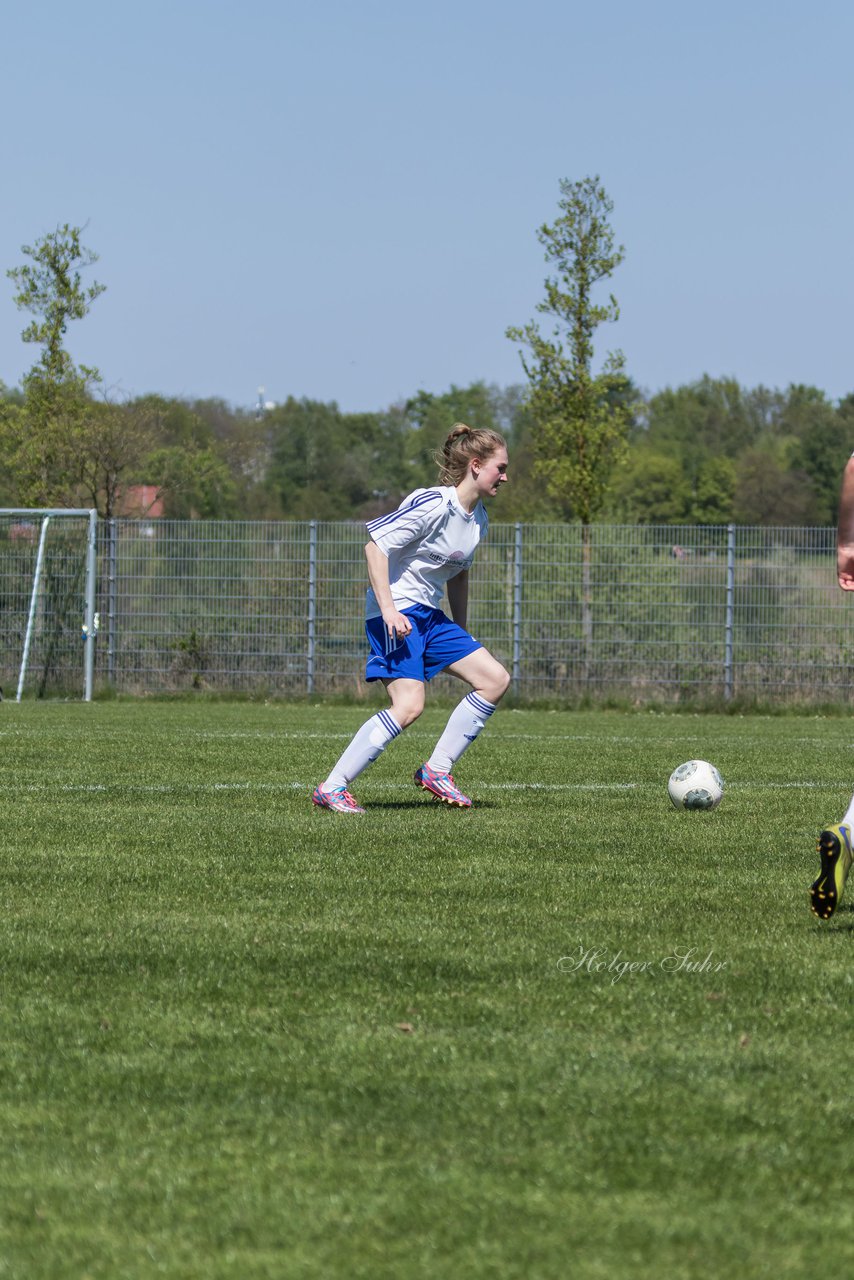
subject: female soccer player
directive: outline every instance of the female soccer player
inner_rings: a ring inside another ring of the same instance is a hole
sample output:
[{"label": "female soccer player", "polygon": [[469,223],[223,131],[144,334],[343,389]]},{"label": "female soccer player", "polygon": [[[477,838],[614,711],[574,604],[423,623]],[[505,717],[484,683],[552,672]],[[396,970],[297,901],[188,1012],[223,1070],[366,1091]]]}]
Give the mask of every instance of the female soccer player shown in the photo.
[{"label": "female soccer player", "polygon": [[[364,814],[349,791],[350,783],[423,711],[426,683],[445,670],[472,686],[453,712],[431,756],[415,772],[414,783],[450,806],[471,807],[471,800],[458,789],[451,775],[452,766],[479,734],[509,685],[509,672],[466,630],[469,570],[479,543],[487,534],[488,522],[482,499],[494,496],[507,480],[508,455],[505,441],[496,431],[455,424],[438,455],[440,485],[412,492],[395,512],[367,523],[370,540],[365,548],[370,586],[367,593],[366,630],[370,649],[365,678],[384,682],[392,706],[380,711],[363,725],[312,798],[314,805],[341,813]],[[452,620],[439,608],[446,585]]]}]

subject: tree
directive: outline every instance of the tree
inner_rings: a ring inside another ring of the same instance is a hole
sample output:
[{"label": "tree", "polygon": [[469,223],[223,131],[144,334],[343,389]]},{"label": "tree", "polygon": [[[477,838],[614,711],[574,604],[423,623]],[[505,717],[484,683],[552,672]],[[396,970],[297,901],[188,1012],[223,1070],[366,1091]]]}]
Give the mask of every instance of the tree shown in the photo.
[{"label": "tree", "polygon": [[81,454],[80,446],[88,405],[81,390],[68,383],[52,385],[41,379],[28,377],[25,381],[25,404],[0,416],[0,452],[8,469],[8,478],[18,503],[25,506],[78,506],[77,472]]},{"label": "tree", "polygon": [[21,411],[20,406],[9,394],[4,384],[0,380],[0,506],[12,506],[17,504],[17,495],[13,464],[13,452],[12,445]]},{"label": "tree", "polygon": [[97,370],[81,366],[79,373],[63,345],[63,338],[69,321],[84,318],[94,301],[107,287],[96,282],[84,289],[79,271],[97,262],[98,256],[80,243],[81,229],[64,224],[31,246],[22,246],[22,252],[34,261],[8,271],[7,275],[19,289],[14,298],[18,309],[32,312],[36,317],[22,333],[23,341],[41,344],[42,350],[38,368],[40,374],[48,383],[61,384],[74,380],[81,372],[86,380],[98,380]]},{"label": "tree", "polygon": [[641,449],[633,456],[629,467],[622,470],[613,490],[613,504],[620,518],[643,524],[676,524],[684,522],[690,493],[680,460],[671,454],[660,454],[648,449]]},{"label": "tree", "polygon": [[236,491],[233,477],[226,462],[214,447],[166,445],[154,450],[147,458],[147,475],[157,477],[158,495],[163,497],[166,516],[176,519],[201,519],[228,518],[236,515]]},{"label": "tree", "polygon": [[77,367],[64,347],[64,336],[69,322],[83,318],[106,286],[96,283],[84,288],[80,272],[97,261],[97,256],[80,243],[81,228],[64,225],[30,246],[22,246],[22,252],[33,261],[6,272],[17,288],[14,300],[19,310],[30,311],[34,318],[22,333],[23,341],[41,346],[40,357],[23,380],[24,402],[21,418],[15,421],[13,438],[5,442],[22,501],[35,505],[73,501],[75,463],[80,457],[87,419],[89,388],[100,379],[96,369],[84,366]]},{"label": "tree", "polygon": [[507,329],[507,336],[530,351],[519,353],[530,387],[537,469],[550,496],[560,503],[564,515],[574,515],[582,523],[582,630],[586,656],[591,652],[592,630],[590,573],[591,551],[590,521],[601,511],[617,465],[625,457],[632,405],[622,352],[609,352],[598,375],[593,370],[593,337],[600,324],[618,320],[620,310],[613,294],[604,306],[594,301],[594,288],[612,275],[625,256],[622,246],[616,248],[609,220],[614,206],[596,176],[573,183],[561,180],[560,216],[553,225],[542,225],[537,235],[558,275],[545,279],[546,299],[537,305],[537,311],[555,321],[551,337],[543,336],[536,322]]},{"label": "tree", "polygon": [[754,447],[745,450],[739,459],[738,474],[734,497],[734,519],[738,524],[771,526],[802,525],[810,523],[813,506],[813,491],[804,472],[790,471],[780,456],[780,449]]},{"label": "tree", "polygon": [[535,423],[535,441],[540,473],[551,496],[586,526],[600,512],[617,463],[624,457],[632,407],[622,352],[608,353],[600,373],[593,373],[593,336],[600,323],[617,321],[620,312],[613,294],[604,306],[593,301],[594,286],[611,276],[624,257],[623,247],[615,247],[609,217],[614,206],[596,177],[573,183],[561,180],[560,216],[552,226],[543,225],[537,233],[547,260],[557,268],[557,276],[545,279],[546,299],[537,305],[537,311],[555,320],[552,337],[543,337],[536,322],[507,329],[507,337],[531,351],[529,356],[519,353],[530,384],[530,404]]},{"label": "tree", "polygon": [[812,498],[806,522],[816,525],[836,524],[841,475],[852,448],[851,422],[846,416],[844,401],[836,411],[823,393],[814,387],[789,386],[783,417],[785,425],[793,440],[790,463],[792,469],[801,471],[809,477]]},{"label": "tree", "polygon": [[647,407],[645,436],[651,447],[675,454],[681,458],[687,474],[694,480],[704,462],[711,456],[736,457],[740,451],[756,443],[762,433],[771,431],[779,416],[780,400],[772,401],[771,394],[762,389],[745,394],[736,380],[730,378],[714,379],[707,375],[698,381],[675,389],[667,388],[652,397]]},{"label": "tree", "polygon": [[82,505],[96,508],[102,517],[108,519],[125,513],[125,498],[130,487],[141,482],[152,483],[152,475],[161,489],[165,477],[152,471],[151,464],[152,452],[158,444],[161,424],[157,414],[142,403],[120,404],[106,398],[102,401],[90,403],[86,412],[85,445],[69,465],[69,471]]},{"label": "tree", "polygon": [[279,514],[292,519],[341,520],[372,509],[377,502],[393,507],[401,495],[401,419],[393,415],[342,413],[336,404],[291,397],[264,416],[269,436],[270,460],[265,481],[278,504]]},{"label": "tree", "polygon": [[135,482],[153,486],[158,498],[163,500],[165,514],[170,518],[232,518],[240,512],[241,483],[252,479],[247,473],[254,463],[245,451],[231,449],[228,436],[236,417],[221,401],[183,401],[150,394],[131,402],[125,411],[137,428],[137,438],[141,438],[141,428],[147,425],[151,430],[147,451],[143,452],[135,469]]},{"label": "tree", "polygon": [[693,500],[690,507],[689,518],[691,522],[703,525],[718,525],[727,524],[732,520],[737,479],[737,469],[734,461],[726,457],[711,457],[700,466],[694,484]]}]

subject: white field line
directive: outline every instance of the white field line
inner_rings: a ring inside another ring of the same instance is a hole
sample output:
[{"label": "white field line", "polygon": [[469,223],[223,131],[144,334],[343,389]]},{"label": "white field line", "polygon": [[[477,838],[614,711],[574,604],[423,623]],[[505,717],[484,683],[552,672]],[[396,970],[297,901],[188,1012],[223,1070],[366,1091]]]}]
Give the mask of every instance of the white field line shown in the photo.
[{"label": "white field line", "polygon": [[[703,738],[696,734],[670,734],[659,738],[633,735],[604,735],[593,733],[553,734],[503,732],[497,728],[489,728],[489,741],[529,741],[546,743],[555,742],[587,742],[621,744],[645,749],[675,741],[715,742],[720,744],[720,750],[767,745],[767,739],[761,736],[756,737],[728,736],[723,732]],[[299,741],[350,741],[355,731],[345,732],[294,732],[275,730],[261,731],[193,730],[179,737],[170,731],[168,735],[170,742],[177,743],[183,739]],[[801,736],[787,741],[794,744],[834,749],[854,748],[854,741],[839,743],[824,736]],[[17,726],[0,730],[0,737],[39,736],[45,731],[31,727]],[[102,739],[114,737],[118,740],[136,737],[131,730],[115,731],[98,729],[98,737]],[[408,736],[436,736],[433,732],[420,727],[410,729]],[[73,737],[79,734],[74,729]]]},{"label": "white field line", "polygon": [[[198,794],[222,792],[262,792],[313,791],[314,782],[291,781],[276,783],[259,782],[177,783],[145,784],[132,782],[104,784],[31,782],[19,784],[11,783],[6,785],[6,794],[77,793],[123,794],[128,792],[143,794]],[[650,785],[641,782],[576,783],[506,782],[500,783],[479,782],[469,785],[473,790],[495,792],[516,791],[581,792],[615,792],[632,790]],[[829,783],[814,781],[772,782],[754,781],[727,784],[727,791],[774,790],[815,790],[830,787]],[[382,789],[412,791],[412,784],[382,782]]]},{"label": "white field line", "polygon": [[[648,747],[657,743],[666,743],[674,738],[697,740],[698,735],[674,735],[658,738],[630,735],[603,735],[592,733],[564,734],[551,734],[504,732],[497,728],[489,728],[489,740],[517,740],[543,742],[604,742]],[[191,735],[206,738],[250,738],[296,740],[351,740],[355,731],[346,733],[334,732],[232,731],[198,730]],[[802,745],[825,746],[829,745],[836,749],[841,745],[854,748],[854,741],[842,744],[835,742],[829,743],[826,735],[794,738],[787,741]],[[749,738],[737,736],[731,738],[724,735],[721,740],[728,745],[761,746],[766,744],[767,739],[760,737]],[[428,733],[424,728],[410,729],[410,736]]]}]

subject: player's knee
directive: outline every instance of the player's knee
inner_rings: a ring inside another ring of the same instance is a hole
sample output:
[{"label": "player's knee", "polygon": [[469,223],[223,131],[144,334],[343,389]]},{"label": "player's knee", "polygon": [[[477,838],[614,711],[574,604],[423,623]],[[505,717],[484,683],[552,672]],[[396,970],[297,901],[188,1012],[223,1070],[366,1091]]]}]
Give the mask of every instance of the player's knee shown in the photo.
[{"label": "player's knee", "polygon": [[393,710],[394,715],[401,727],[405,728],[419,718],[424,708],[424,697],[411,696],[394,703]]},{"label": "player's knee", "polygon": [[498,689],[498,698],[500,699],[507,691],[511,682],[511,675],[504,667],[499,664]]},{"label": "player's knee", "polygon": [[488,680],[484,682],[483,694],[490,702],[497,703],[504,696],[511,682],[511,677],[509,673],[501,664],[496,661],[490,671]]}]

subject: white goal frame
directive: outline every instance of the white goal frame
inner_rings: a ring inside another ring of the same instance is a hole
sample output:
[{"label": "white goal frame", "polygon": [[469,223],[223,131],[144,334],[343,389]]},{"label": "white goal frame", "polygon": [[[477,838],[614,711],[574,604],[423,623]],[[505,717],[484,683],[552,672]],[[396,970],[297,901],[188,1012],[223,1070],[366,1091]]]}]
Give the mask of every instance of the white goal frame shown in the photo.
[{"label": "white goal frame", "polygon": [[32,586],[26,631],[19,673],[16,701],[20,702],[23,694],[40,585],[46,537],[51,520],[67,517],[87,517],[86,576],[84,598],[84,615],[81,621],[81,634],[83,638],[83,701],[92,701],[96,626],[97,535],[97,513],[96,509],[76,508],[0,508],[0,516],[16,516],[34,521],[41,520],[40,536]]}]

